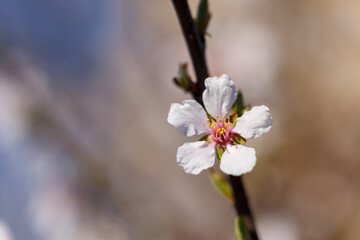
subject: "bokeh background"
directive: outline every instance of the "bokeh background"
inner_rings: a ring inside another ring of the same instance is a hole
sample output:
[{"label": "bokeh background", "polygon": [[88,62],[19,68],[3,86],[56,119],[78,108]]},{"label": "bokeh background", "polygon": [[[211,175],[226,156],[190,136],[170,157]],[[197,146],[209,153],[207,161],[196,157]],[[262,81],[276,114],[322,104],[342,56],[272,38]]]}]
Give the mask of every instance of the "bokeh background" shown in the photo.
[{"label": "bokeh background", "polygon": [[[197,176],[186,175],[174,160],[177,147],[189,140],[166,122],[169,105],[191,97],[174,86],[171,80],[177,73],[178,64],[190,60],[171,1],[118,0],[69,0],[55,1],[33,0],[0,0],[0,240],[58,240],[99,239],[142,240],[233,239],[234,208],[212,187],[206,171]],[[297,1],[293,0],[261,0],[221,1],[209,0],[212,15],[207,38],[207,57],[211,75],[229,74],[244,94],[246,103],[268,105],[275,121],[271,132],[262,138],[250,141],[249,145],[257,148],[258,163],[253,171],[244,178],[261,237],[265,240],[311,240],[360,239],[360,125],[360,4],[354,0]],[[190,1],[194,13],[198,1]]]}]

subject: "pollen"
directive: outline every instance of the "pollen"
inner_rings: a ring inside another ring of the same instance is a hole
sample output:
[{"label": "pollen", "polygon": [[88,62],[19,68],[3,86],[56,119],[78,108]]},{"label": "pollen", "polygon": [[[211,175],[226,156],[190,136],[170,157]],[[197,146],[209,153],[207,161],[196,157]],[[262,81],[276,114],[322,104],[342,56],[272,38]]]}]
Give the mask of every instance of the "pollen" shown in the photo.
[{"label": "pollen", "polygon": [[222,119],[219,119],[219,122],[222,122]]},{"label": "pollen", "polygon": [[217,116],[216,114],[216,118],[219,118],[218,114]]},{"label": "pollen", "polygon": [[202,125],[205,126],[205,124]]},{"label": "pollen", "polygon": [[225,115],[223,115],[222,118],[225,118]]}]

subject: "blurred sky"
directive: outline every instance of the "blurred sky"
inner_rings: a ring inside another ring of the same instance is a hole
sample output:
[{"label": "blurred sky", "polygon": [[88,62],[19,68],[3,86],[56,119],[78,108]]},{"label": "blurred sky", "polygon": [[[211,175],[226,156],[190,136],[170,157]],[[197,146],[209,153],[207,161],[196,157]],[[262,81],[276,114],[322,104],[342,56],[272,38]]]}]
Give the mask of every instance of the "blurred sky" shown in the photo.
[{"label": "blurred sky", "polygon": [[[27,1],[19,0],[11,1],[1,0],[0,5],[0,34],[2,54],[10,59],[15,55],[28,58],[31,64],[46,74],[48,83],[57,87],[78,87],[94,80],[94,76],[101,65],[101,60],[107,56],[107,44],[111,43],[113,38],[118,39],[118,32],[113,31],[118,21],[118,3],[114,1]],[[43,176],[35,177],[36,171],[34,159],[43,158],[44,151],[33,136],[24,135],[26,120],[21,120],[24,116],[18,116],[19,106],[19,93],[15,89],[4,84],[4,76],[2,76],[1,87],[1,101],[3,105],[0,116],[1,130],[0,153],[1,157],[0,166],[1,177],[0,212],[0,219],[5,221],[10,228],[14,239],[51,239],[40,235],[34,227],[33,221],[29,215],[29,203],[34,195],[38,193],[39,182],[44,180]],[[52,171],[48,167],[44,167],[43,171]],[[60,235],[58,239],[64,239]]]},{"label": "blurred sky", "polygon": [[83,77],[78,79],[88,79],[100,63],[104,50],[106,53],[106,45],[111,42],[111,38],[117,38],[117,32],[114,32],[114,25],[118,22],[118,18],[117,2],[112,0],[108,1],[91,0],[87,1],[78,0],[74,1],[68,1],[16,0],[12,1],[0,0],[0,24],[2,44],[4,49],[13,48],[22,51],[31,56],[32,60],[36,62],[52,76],[61,76],[65,82],[67,77],[73,75]]}]

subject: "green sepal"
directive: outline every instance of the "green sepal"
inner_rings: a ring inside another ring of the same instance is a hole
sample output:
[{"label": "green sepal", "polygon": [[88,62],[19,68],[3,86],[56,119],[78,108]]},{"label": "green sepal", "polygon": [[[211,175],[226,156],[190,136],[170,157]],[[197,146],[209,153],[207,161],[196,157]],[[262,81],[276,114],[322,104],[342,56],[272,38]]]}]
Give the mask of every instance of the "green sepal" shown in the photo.
[{"label": "green sepal", "polygon": [[198,140],[200,141],[207,141],[207,139],[209,135],[205,135]]},{"label": "green sepal", "polygon": [[219,161],[221,161],[222,156],[226,149],[226,146],[218,144],[217,144],[215,148],[216,155]]},{"label": "green sepal", "polygon": [[234,113],[230,115],[229,118],[231,119],[229,119],[231,124],[234,126],[236,125],[237,117],[238,119],[238,114],[236,113]]},{"label": "green sepal", "polygon": [[244,104],[243,97],[242,93],[239,91],[238,91],[236,99],[233,105],[230,110],[231,112],[236,113],[237,113],[239,117],[242,115],[243,111],[244,107],[245,108]]},{"label": "green sepal", "polygon": [[184,63],[179,65],[179,68],[177,77],[174,77],[173,80],[176,85],[182,88],[186,91],[189,92],[193,92],[195,89],[196,85],[191,79],[191,78],[188,73],[187,68],[187,63]]},{"label": "green sepal", "polygon": [[231,140],[231,144],[236,145],[243,145],[248,141],[239,134],[237,133],[232,133]]},{"label": "green sepal", "polygon": [[198,140],[200,141],[207,141],[205,142],[209,143],[213,142],[213,138],[209,135],[205,135]]},{"label": "green sepal", "polygon": [[198,30],[201,36],[204,37],[208,25],[211,17],[211,15],[209,11],[209,5],[207,0],[200,0],[198,7],[197,12],[196,22]]},{"label": "green sepal", "polygon": [[234,200],[233,194],[231,186],[228,181],[227,177],[223,174],[219,172],[214,170],[215,169],[210,169],[210,179],[212,183],[219,193],[223,195],[225,197],[231,202],[235,201]]},{"label": "green sepal", "polygon": [[235,220],[234,232],[236,240],[248,240],[250,239],[250,235],[248,230],[246,226],[245,219],[243,217],[239,216],[237,216]]},{"label": "green sepal", "polygon": [[208,112],[206,112],[207,116],[209,119],[211,124],[216,123],[216,119],[211,116]]}]

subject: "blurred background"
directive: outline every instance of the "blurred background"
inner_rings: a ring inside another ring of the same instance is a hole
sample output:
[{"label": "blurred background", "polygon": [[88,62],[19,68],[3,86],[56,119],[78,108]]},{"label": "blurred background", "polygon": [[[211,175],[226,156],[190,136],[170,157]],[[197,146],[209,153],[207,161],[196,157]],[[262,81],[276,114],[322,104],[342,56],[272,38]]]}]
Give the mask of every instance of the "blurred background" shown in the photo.
[{"label": "blurred background", "polygon": [[[186,175],[175,159],[177,147],[189,140],[165,121],[171,104],[191,97],[173,85],[171,79],[176,75],[179,63],[190,60],[171,1],[117,0],[72,0],[54,1],[32,0],[0,0],[0,240],[58,240],[99,239],[142,240],[233,239],[234,212],[232,206],[212,187],[206,171],[197,176]],[[359,3],[354,0],[297,1],[293,0],[263,0],[219,1],[209,0],[212,15],[207,38],[207,57],[211,76],[229,74],[244,94],[246,103],[254,105],[266,104],[271,110],[274,122],[271,132],[262,138],[250,141],[249,145],[257,148],[258,163],[253,171],[244,178],[261,237],[266,240],[304,240],[360,239],[360,149],[357,145],[360,141],[360,26]],[[189,1],[194,14],[198,1]]]}]

